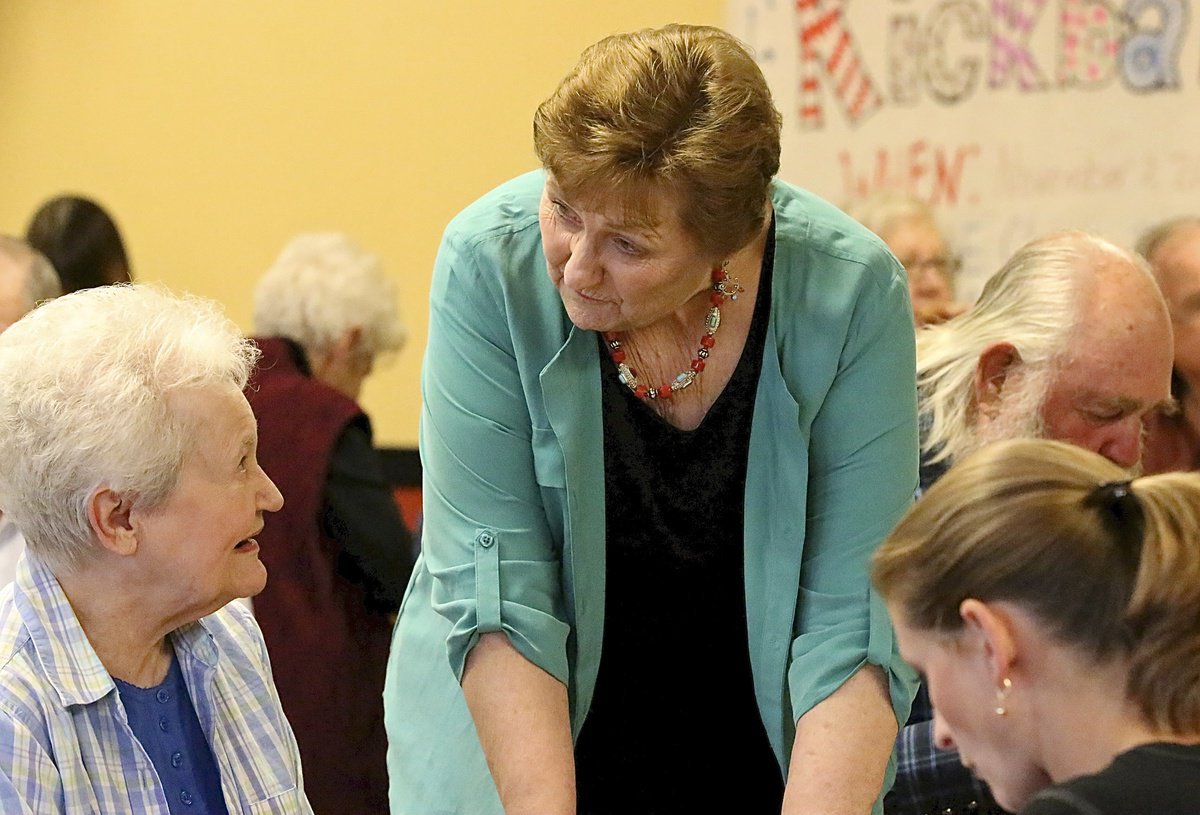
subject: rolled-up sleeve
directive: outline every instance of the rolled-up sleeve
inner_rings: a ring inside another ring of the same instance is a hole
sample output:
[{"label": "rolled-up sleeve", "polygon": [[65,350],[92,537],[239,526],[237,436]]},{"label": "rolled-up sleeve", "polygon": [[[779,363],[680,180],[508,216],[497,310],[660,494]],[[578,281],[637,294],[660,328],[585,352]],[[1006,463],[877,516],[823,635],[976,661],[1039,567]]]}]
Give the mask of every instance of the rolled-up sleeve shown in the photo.
[{"label": "rolled-up sleeve", "polygon": [[892,703],[899,723],[905,721],[916,685],[916,674],[900,659],[890,620],[868,577],[870,556],[911,502],[917,482],[917,441],[914,332],[905,280],[894,260],[880,250],[877,262],[888,265],[887,273],[866,276],[859,293],[834,378],[811,426],[806,533],[798,607],[788,680],[795,720],[826,698],[867,662],[882,667],[888,676]]},{"label": "rolled-up sleeve", "polygon": [[420,440],[424,478],[423,559],[434,581],[432,596],[435,609],[452,624],[446,651],[454,674],[461,679],[467,654],[484,632],[503,632],[526,658],[565,683],[568,675],[566,648],[568,632],[561,585],[561,547],[548,523],[534,469],[531,420],[518,359],[507,321],[521,317],[507,313],[496,264],[519,262],[504,255],[502,236],[460,236],[452,223],[441,246],[434,271],[428,344],[422,373],[423,405]]}]

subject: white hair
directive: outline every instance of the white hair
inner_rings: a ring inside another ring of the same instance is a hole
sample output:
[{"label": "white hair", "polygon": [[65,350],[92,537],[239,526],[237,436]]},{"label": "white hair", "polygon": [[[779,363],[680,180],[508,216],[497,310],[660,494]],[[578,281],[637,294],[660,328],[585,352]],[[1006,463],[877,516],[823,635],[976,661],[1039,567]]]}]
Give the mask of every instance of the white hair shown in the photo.
[{"label": "white hair", "polygon": [[895,226],[904,221],[916,221],[930,224],[940,234],[933,211],[924,201],[909,193],[894,189],[881,189],[846,206],[844,211],[876,235],[886,240],[886,236]]},{"label": "white hair", "polygon": [[378,257],[363,250],[342,233],[315,233],[300,235],[291,240],[257,286],[254,297],[254,332],[261,336],[280,336],[293,340],[310,352],[324,351],[332,346],[351,328],[361,328],[363,350],[372,355],[400,348],[406,336],[399,316],[395,282],[382,271]]},{"label": "white hair", "polygon": [[1045,421],[1042,411],[1050,386],[1060,370],[1057,365],[1042,366],[1038,367],[1022,365],[1019,370],[1012,373],[1006,378],[1002,394],[994,416],[984,425],[975,430],[969,446],[956,455],[960,458],[992,443],[1017,439],[1040,439],[1045,437]]},{"label": "white hair", "polygon": [[988,282],[973,309],[943,324],[922,329],[917,335],[917,374],[920,408],[925,426],[921,447],[929,461],[955,460],[976,446],[974,376],[981,354],[995,343],[1011,343],[1020,355],[1020,376],[1040,378],[1039,389],[1043,397],[1054,367],[1064,360],[1072,333],[1080,318],[1081,288],[1092,277],[1087,273],[1114,260],[1129,264],[1149,275],[1143,260],[1094,235],[1077,231],[1054,233],[1022,246]]},{"label": "white hair", "polygon": [[88,513],[89,498],[102,484],[150,510],[160,505],[174,490],[193,429],[176,416],[168,397],[181,391],[227,385],[242,389],[259,352],[213,302],[194,297],[176,295],[156,285],[132,284],[82,290],[47,302],[0,335],[0,500],[0,507],[24,532],[30,548],[51,565],[68,570],[87,557],[94,540]]},{"label": "white hair", "polygon": [[24,290],[25,304],[24,312],[30,311],[43,301],[52,299],[62,294],[62,286],[58,275],[50,261],[40,252],[21,240],[5,235],[0,235],[0,251],[17,264],[24,266],[26,273]]}]

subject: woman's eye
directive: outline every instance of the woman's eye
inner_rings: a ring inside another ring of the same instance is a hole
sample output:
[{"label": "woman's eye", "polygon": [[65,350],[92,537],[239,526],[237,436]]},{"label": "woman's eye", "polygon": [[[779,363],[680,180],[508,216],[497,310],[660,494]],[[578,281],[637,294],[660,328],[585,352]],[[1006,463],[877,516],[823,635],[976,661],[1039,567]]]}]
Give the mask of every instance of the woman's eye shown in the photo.
[{"label": "woman's eye", "polygon": [[565,220],[571,223],[576,223],[578,219],[572,210],[564,203],[558,200],[552,200],[552,205],[556,216]]},{"label": "woman's eye", "polygon": [[620,252],[632,255],[640,254],[642,250],[639,245],[625,238],[617,237],[614,242]]}]

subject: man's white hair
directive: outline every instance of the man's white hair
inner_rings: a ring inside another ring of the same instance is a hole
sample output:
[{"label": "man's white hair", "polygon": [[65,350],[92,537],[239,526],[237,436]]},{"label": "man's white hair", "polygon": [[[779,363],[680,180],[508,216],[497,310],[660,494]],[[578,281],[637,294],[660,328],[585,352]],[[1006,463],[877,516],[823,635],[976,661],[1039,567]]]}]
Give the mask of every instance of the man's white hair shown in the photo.
[{"label": "man's white hair", "polygon": [[98,487],[106,486],[151,510],[169,497],[177,481],[193,430],[175,415],[168,398],[182,391],[230,385],[242,390],[259,352],[213,302],[174,294],[157,285],[133,284],[83,290],[47,302],[0,335],[0,491],[0,509],[25,533],[30,549],[54,567],[69,569],[86,557],[94,541],[88,514],[89,499]]},{"label": "man's white hair", "polygon": [[943,324],[922,329],[917,336],[917,382],[923,423],[922,453],[928,461],[955,460],[976,446],[974,375],[983,350],[997,343],[1010,343],[1020,355],[1020,375],[1039,379],[1037,390],[1044,396],[1049,377],[1069,349],[1069,339],[1080,317],[1081,289],[1091,278],[1090,271],[1114,261],[1130,264],[1149,274],[1142,259],[1094,235],[1077,231],[1054,233],[1024,245],[987,281],[977,303],[966,313]]},{"label": "man's white hair", "polygon": [[357,327],[362,330],[362,349],[372,356],[401,348],[406,334],[398,313],[395,282],[383,272],[377,257],[363,250],[342,233],[313,233],[300,235],[291,240],[257,286],[254,297],[254,329],[258,336],[279,336],[293,340],[310,352],[322,352],[333,346],[347,330]]},{"label": "man's white hair", "polygon": [[25,267],[27,273],[24,286],[25,312],[30,311],[43,301],[52,299],[62,294],[62,286],[58,275],[50,261],[39,251],[30,246],[25,242],[7,235],[0,235],[0,252],[7,256],[14,262]]}]

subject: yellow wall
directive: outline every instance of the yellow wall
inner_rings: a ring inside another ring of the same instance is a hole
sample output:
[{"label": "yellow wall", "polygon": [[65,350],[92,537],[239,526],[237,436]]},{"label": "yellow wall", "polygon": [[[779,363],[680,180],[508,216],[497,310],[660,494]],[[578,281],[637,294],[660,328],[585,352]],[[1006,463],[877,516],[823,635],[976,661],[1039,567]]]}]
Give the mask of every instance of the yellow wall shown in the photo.
[{"label": "yellow wall", "polygon": [[607,0],[588,2],[359,2],[240,0],[6,0],[0,4],[0,232],[21,233],[31,212],[45,197],[67,191],[93,196],[117,216],[136,276],[219,299],[248,331],[253,283],[292,233],[304,230],[344,230],[380,256],[401,285],[403,311],[411,337],[408,347],[368,382],[364,398],[382,445],[413,446],[417,439],[419,365],[425,339],[428,280],[441,231],[450,216],[487,189],[535,164],[529,137],[532,112],[588,44],[609,33],[675,21],[721,24],[721,0]]}]

